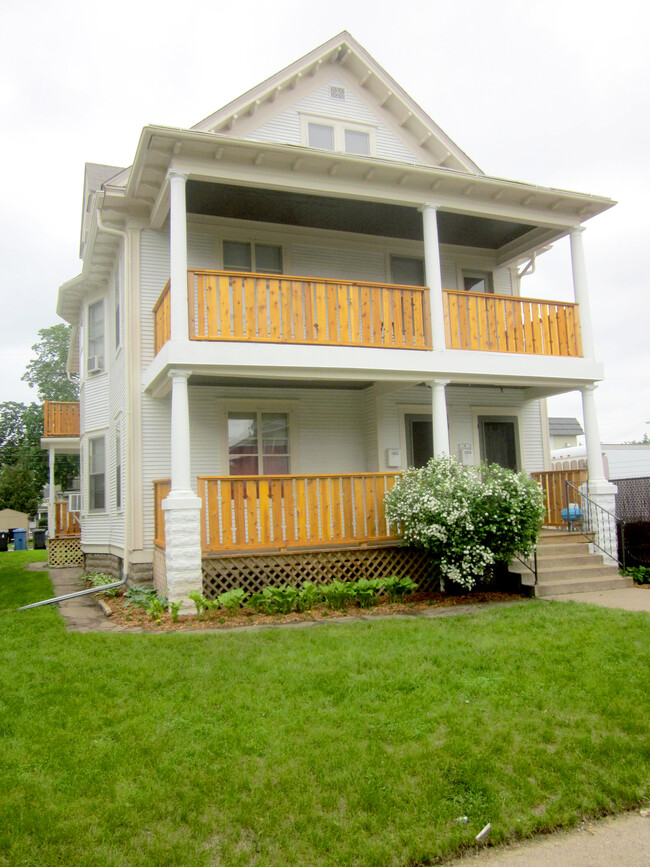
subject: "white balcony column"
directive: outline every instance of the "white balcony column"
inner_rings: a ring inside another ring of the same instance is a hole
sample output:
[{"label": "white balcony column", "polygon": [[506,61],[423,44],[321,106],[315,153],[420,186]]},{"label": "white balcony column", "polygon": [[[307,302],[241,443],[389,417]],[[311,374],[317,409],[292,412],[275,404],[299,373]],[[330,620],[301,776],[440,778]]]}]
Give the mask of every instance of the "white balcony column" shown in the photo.
[{"label": "white balcony column", "polygon": [[172,341],[188,339],[187,257],[187,224],[186,201],[186,183],[189,173],[174,171],[169,171],[168,176],[170,188],[170,320]]},{"label": "white balcony column", "polygon": [[585,358],[595,358],[590,307],[586,268],[582,235],[584,231],[584,227],[575,227],[570,230],[571,253],[574,291],[574,298],[579,307],[579,316],[583,353]]},{"label": "white balcony column", "polygon": [[434,380],[429,383],[432,394],[432,421],[433,453],[436,458],[450,454],[446,398],[446,386],[449,382],[445,380]]},{"label": "white balcony column", "polygon": [[440,351],[446,348],[442,286],[437,219],[437,205],[430,203],[426,203],[420,207],[423,218],[425,279],[430,293],[430,303],[432,342],[434,350]]},{"label": "white balcony column", "polygon": [[168,602],[184,601],[181,612],[192,611],[192,604],[187,597],[191,590],[202,591],[200,515],[201,501],[191,489],[190,464],[190,430],[188,388],[189,371],[172,370],[169,375],[172,381],[171,410],[171,491],[162,504],[165,517],[165,564]]},{"label": "white balcony column", "polygon": [[[605,478],[604,466],[594,394],[597,386],[590,385],[582,388],[583,417],[586,442],[588,477],[587,490],[590,501],[596,504],[595,508],[589,501],[583,511],[587,512],[585,526],[595,532],[596,553],[610,552],[611,558],[604,554],[606,562],[615,563],[617,548],[617,532],[614,517],[616,505],[615,498],[617,487]],[[597,507],[607,511],[602,513]]]},{"label": "white balcony column", "polygon": [[48,538],[52,539],[56,534],[55,494],[55,449],[50,447],[48,451],[49,463],[49,482],[48,505]]}]

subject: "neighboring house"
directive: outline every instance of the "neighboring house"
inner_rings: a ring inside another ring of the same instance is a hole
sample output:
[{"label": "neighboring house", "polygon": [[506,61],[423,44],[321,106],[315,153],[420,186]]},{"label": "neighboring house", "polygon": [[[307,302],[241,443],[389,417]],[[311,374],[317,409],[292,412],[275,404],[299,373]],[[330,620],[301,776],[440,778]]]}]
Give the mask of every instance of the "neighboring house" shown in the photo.
[{"label": "neighboring house", "polygon": [[29,515],[16,510],[7,508],[0,510],[0,532],[6,532],[10,530],[17,529],[29,530]]},{"label": "neighboring house", "polygon": [[[208,592],[246,580],[249,585],[294,574],[318,578],[376,569],[409,570],[415,578],[427,559],[398,547],[383,515],[383,493],[403,469],[446,452],[471,465],[485,459],[528,471],[544,471],[547,435],[543,398],[581,389],[589,454],[601,456],[593,390],[604,373],[594,354],[582,241],[583,223],[614,204],[608,199],[487,176],[345,31],[189,129],[145,126],[130,167],[87,165],[81,239],[82,272],[60,288],[57,312],[74,327],[68,367],[80,373],[81,547],[93,569],[100,563],[135,580],[151,579],[174,600],[203,585]],[[538,301],[521,297],[521,275],[541,250],[566,235],[571,239],[574,302]],[[592,495],[608,500],[613,493],[596,458],[590,465]]]},{"label": "neighboring house", "polygon": [[550,446],[551,450],[563,449],[570,447],[574,447],[578,445],[578,437],[582,436],[584,432],[581,426],[576,418],[558,417],[549,417],[548,422]]}]

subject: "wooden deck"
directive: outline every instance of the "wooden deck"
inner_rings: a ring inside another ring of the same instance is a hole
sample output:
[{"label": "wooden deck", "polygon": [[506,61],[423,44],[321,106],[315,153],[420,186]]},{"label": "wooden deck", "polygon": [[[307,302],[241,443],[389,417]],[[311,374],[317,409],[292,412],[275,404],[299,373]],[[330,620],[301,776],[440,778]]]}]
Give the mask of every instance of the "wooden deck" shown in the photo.
[{"label": "wooden deck", "polygon": [[42,435],[46,438],[53,437],[80,437],[80,417],[79,402],[44,401],[44,431]]}]

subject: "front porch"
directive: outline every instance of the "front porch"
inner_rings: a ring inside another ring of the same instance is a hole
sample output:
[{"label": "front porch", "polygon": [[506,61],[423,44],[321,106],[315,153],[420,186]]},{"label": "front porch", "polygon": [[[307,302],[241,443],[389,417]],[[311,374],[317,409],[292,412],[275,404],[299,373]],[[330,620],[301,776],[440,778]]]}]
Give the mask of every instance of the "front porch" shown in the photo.
[{"label": "front porch", "polygon": [[81,549],[81,528],[79,511],[70,509],[70,496],[55,494],[55,468],[57,455],[79,455],[80,445],[80,406],[78,401],[44,401],[44,423],[41,447],[48,450],[49,464],[48,531],[48,562],[51,567],[83,565],[83,553]]}]

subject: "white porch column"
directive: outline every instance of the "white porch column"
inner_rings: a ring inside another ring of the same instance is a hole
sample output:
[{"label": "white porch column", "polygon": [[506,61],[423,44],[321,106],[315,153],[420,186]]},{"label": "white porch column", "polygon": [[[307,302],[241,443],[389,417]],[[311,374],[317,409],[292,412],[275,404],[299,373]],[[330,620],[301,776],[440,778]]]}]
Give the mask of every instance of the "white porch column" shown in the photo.
[{"label": "white porch column", "polygon": [[434,457],[438,458],[445,454],[449,455],[450,451],[445,390],[448,381],[442,380],[434,380],[429,383],[432,391],[432,419],[433,451]]},{"label": "white porch column", "polygon": [[55,449],[50,447],[48,451],[49,463],[49,483],[48,506],[48,538],[52,539],[56,533],[55,497]]},{"label": "white porch column", "polygon": [[169,171],[168,176],[170,188],[170,312],[172,341],[188,339],[187,258],[186,184],[188,173],[173,171]]},{"label": "white porch column", "polygon": [[604,513],[589,504],[587,525],[595,533],[596,553],[610,552],[613,556],[608,559],[605,553],[605,562],[615,562],[617,554],[617,536],[616,523],[613,517],[615,513],[615,496],[618,488],[605,478],[598,422],[594,396],[596,385],[589,385],[582,389],[583,414],[587,453],[588,479],[587,488],[589,499],[608,513]]},{"label": "white porch column", "polygon": [[583,353],[585,358],[595,358],[587,278],[582,235],[584,227],[574,227],[570,232],[571,255],[575,301],[579,304],[579,316]]},{"label": "white porch column", "polygon": [[430,302],[432,341],[434,350],[440,351],[446,348],[442,286],[437,219],[437,205],[430,203],[426,203],[420,207],[423,217],[423,224],[425,275],[426,282],[430,292]]}]

